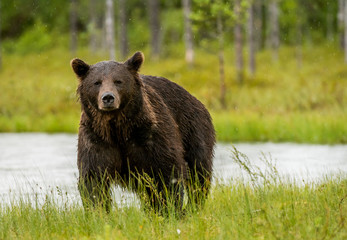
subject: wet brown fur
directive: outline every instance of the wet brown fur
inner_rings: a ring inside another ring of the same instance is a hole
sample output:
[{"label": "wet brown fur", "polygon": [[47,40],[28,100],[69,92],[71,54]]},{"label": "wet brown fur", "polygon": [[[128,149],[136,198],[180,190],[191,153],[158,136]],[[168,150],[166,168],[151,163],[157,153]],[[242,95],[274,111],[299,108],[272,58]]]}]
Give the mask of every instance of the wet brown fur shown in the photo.
[{"label": "wet brown fur", "polygon": [[[112,61],[100,62],[94,65],[89,65],[78,59],[71,60],[71,65],[80,81],[77,91],[80,98],[82,112],[81,116],[78,143],[78,164],[80,179],[80,190],[82,185],[86,186],[88,196],[95,205],[95,196],[99,193],[93,189],[98,187],[98,182],[101,176],[107,174],[106,185],[102,187],[106,194],[106,206],[110,202],[109,185],[119,175],[123,183],[128,183],[132,176],[144,174],[156,180],[161,179],[162,183],[157,185],[158,193],[173,185],[197,181],[201,184],[194,192],[204,189],[203,195],[207,195],[212,173],[213,148],[215,143],[215,134],[210,115],[204,106],[199,101],[180,86],[164,78],[143,75],[139,75],[138,71],[143,61],[143,54],[138,52],[124,63],[119,63]],[[114,93],[120,100],[119,108],[109,111],[103,111],[100,107],[102,103],[95,81],[106,82],[110,85],[107,90]],[[121,79],[123,85],[109,84],[116,79]],[[182,196],[181,189],[177,194]]]}]

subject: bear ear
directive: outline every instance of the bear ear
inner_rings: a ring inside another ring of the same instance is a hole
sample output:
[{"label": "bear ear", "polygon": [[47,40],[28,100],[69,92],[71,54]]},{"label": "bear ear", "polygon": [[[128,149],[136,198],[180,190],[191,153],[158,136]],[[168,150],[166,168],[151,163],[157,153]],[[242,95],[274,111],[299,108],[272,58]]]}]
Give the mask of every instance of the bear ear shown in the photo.
[{"label": "bear ear", "polygon": [[128,69],[133,71],[138,72],[141,66],[144,61],[144,54],[141,52],[136,52],[133,56],[126,61],[125,64],[128,68]]},{"label": "bear ear", "polygon": [[80,78],[84,77],[87,73],[90,68],[90,66],[86,63],[80,59],[76,58],[71,60],[70,64],[76,75]]}]

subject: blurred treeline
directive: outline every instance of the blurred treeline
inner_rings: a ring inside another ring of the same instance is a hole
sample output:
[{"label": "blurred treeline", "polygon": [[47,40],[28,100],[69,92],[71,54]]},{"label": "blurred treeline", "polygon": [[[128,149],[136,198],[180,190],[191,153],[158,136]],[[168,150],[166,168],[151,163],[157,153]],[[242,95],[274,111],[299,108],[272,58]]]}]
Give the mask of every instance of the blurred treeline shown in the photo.
[{"label": "blurred treeline", "polygon": [[[343,7],[344,0],[253,0],[166,0],[113,0],[114,29],[116,52],[122,55],[127,55],[129,50],[147,48],[157,48],[152,44],[157,44],[161,57],[169,53],[167,46],[183,43],[185,29],[183,7],[185,2],[191,5],[188,19],[192,20],[193,43],[195,47],[214,48],[212,39],[218,38],[218,17],[222,23],[224,39],[226,45],[232,44],[235,39],[234,27],[239,21],[242,26],[242,35],[244,43],[248,39],[247,35],[251,26],[249,20],[251,8],[253,17],[256,49],[268,48],[275,44],[281,45],[286,44],[294,45],[307,43],[313,44],[336,39],[343,27],[339,21],[339,3]],[[1,0],[1,21],[0,25],[3,51],[7,53],[15,52],[22,53],[39,51],[61,45],[76,44],[71,42],[70,35],[77,31],[77,47],[90,45],[92,52],[105,47],[106,36],[105,22],[106,10],[106,0],[27,0],[23,1]],[[239,17],[235,10],[239,3],[241,7],[241,13]],[[157,33],[157,42],[150,44]],[[278,43],[274,43],[274,38],[278,37]],[[157,54],[152,49],[152,54]]]},{"label": "blurred treeline", "polygon": [[347,42],[347,0],[146,0],[142,1],[136,0],[24,0],[18,1],[0,0],[0,43],[2,66],[0,73],[0,132],[44,131],[51,132],[76,132],[78,128],[79,108],[75,91],[77,83],[69,65],[71,57],[79,57],[91,63],[107,59],[124,60],[135,51],[144,51],[146,60],[141,73],[163,76],[183,86],[206,105],[212,114],[218,138],[222,141],[288,141],[322,143],[347,143],[347,72],[346,68]]}]

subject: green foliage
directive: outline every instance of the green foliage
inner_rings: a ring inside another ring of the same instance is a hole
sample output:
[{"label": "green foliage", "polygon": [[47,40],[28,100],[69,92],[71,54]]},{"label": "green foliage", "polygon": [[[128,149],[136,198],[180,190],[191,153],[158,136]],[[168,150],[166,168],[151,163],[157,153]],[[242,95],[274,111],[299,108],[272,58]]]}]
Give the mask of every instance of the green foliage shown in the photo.
[{"label": "green foliage", "polygon": [[[54,32],[65,35],[69,33],[69,20],[70,2],[57,0],[28,0],[19,2],[17,1],[3,0],[1,3],[2,7],[1,14],[1,24],[0,29],[2,38],[12,40],[19,38],[23,34],[31,30],[37,22],[41,22],[45,27],[48,32]],[[284,1],[279,1],[280,11],[280,18],[281,38],[283,42],[292,44],[296,42],[298,25],[299,21],[303,24],[304,34],[307,41],[321,42],[326,36],[328,31],[332,31],[333,35],[338,32],[336,18],[338,1],[334,0],[288,0]],[[221,13],[226,33],[231,40],[232,38],[232,28],[234,24],[233,13],[233,6],[234,0],[192,0],[192,18],[195,23],[195,41],[199,43],[206,38],[210,39],[216,37],[216,15]],[[126,0],[127,11],[129,18],[129,34],[131,40],[129,46],[135,48],[138,46],[146,47],[148,43],[147,39],[149,34],[147,28],[143,23],[148,22],[148,5],[145,1],[131,0]],[[170,37],[173,33],[175,37],[182,33],[182,20],[178,21],[177,19],[183,19],[177,13],[183,9],[180,0],[170,1],[165,1],[161,0],[161,20],[164,27],[164,43],[169,43],[174,40]],[[78,30],[82,35],[89,32],[90,16],[90,0],[78,0]],[[105,6],[104,1],[96,1],[95,11],[97,16],[98,25],[103,25]],[[253,2],[262,6],[264,16],[257,16],[264,21],[262,25],[263,31],[267,32],[268,7],[269,1]],[[245,13],[252,1],[250,0],[241,0],[243,12]],[[143,38],[139,27],[147,29],[142,31],[144,35],[144,41],[139,44],[139,39]],[[118,13],[117,2],[115,2],[115,10],[116,20]],[[243,14],[243,22],[245,27],[247,14]],[[115,28],[118,29],[117,22]]]},{"label": "green foliage", "polygon": [[[24,1],[20,3],[16,1],[1,1],[1,24],[0,29],[2,38],[13,37],[17,37],[30,26],[34,23],[32,19],[33,16],[32,11],[28,11],[31,7],[30,1]],[[17,25],[14,28],[14,22]]]},{"label": "green foliage", "polygon": [[223,0],[192,0],[193,4],[193,10],[191,16],[193,24],[193,30],[195,39],[199,39],[198,45],[204,48],[216,50],[218,48],[212,44],[216,43],[214,40],[222,38],[226,38],[229,40],[226,42],[230,42],[234,39],[233,30],[236,22],[240,21],[241,24],[245,24],[247,21],[247,12],[250,3],[249,0],[240,0],[240,19],[236,19],[235,12],[235,1]]},{"label": "green foliage", "polygon": [[[289,0],[287,1],[281,1],[281,7],[282,11],[280,17],[281,35],[282,41],[283,39],[286,43],[295,44],[297,43],[298,31],[299,31],[298,26],[300,24],[304,24],[306,19],[306,12],[302,10],[303,6],[301,6],[300,2],[296,0]],[[298,13],[296,14],[289,14],[291,13]]]},{"label": "green foliage", "polygon": [[[170,11],[169,11],[164,14],[162,14],[161,18],[163,41],[167,44],[171,44],[179,42],[183,39],[183,14],[181,9],[174,9]],[[166,50],[164,47],[164,51]]]},{"label": "green foliage", "polygon": [[63,32],[68,31],[69,27],[69,20],[68,16],[69,10],[69,1],[52,0],[48,1],[44,0],[29,0],[21,1],[1,0],[1,24],[0,28],[2,35],[5,39],[10,38],[18,37],[29,29],[38,22],[42,22],[46,26],[49,31],[53,30],[57,30]]},{"label": "green foliage", "polygon": [[[60,35],[67,35],[69,31],[69,21],[70,1],[48,0],[28,0],[20,2],[4,0],[2,4],[0,29],[2,38],[12,42],[36,29],[35,24],[40,23],[44,26],[46,32],[41,39],[37,38],[26,48],[42,49],[42,45],[48,44],[45,34],[53,35],[54,43],[68,45],[68,41],[55,38]],[[281,41],[287,44],[299,44],[298,36],[300,28],[303,32],[303,42],[321,43],[326,38],[328,31],[334,37],[338,32],[336,19],[338,0],[310,0],[304,1],[292,0],[279,1],[280,11],[280,31]],[[192,0],[192,12],[191,17],[194,23],[195,44],[210,48],[210,40],[217,37],[216,17],[220,14],[222,19],[224,31],[229,42],[233,40],[234,12],[234,0]],[[147,48],[150,33],[148,27],[148,3],[144,1],[128,0],[126,4],[126,11],[128,15],[128,25],[129,45],[131,49]],[[173,1],[161,1],[160,9],[163,46],[169,44],[182,41],[183,28],[182,5],[179,0]],[[89,41],[90,27],[90,0],[78,0],[78,16],[79,46],[87,46]],[[264,42],[269,31],[268,16],[268,7],[269,1],[255,1],[261,8],[261,13],[257,13],[256,18],[262,20],[261,29]],[[103,33],[102,28],[104,21],[105,1],[96,1],[95,11],[97,20],[98,30],[97,34],[100,40],[100,46]],[[247,12],[252,0],[241,0],[242,12],[242,22],[245,28],[247,24]],[[115,1],[115,33],[119,28],[117,22],[119,11]],[[18,50],[14,48],[5,44],[5,49]],[[19,52],[28,52],[31,50],[25,50],[21,47]],[[22,43],[29,42],[32,38],[25,36],[27,40]]]},{"label": "green foliage", "polygon": [[19,54],[39,53],[53,47],[55,39],[52,32],[48,32],[47,28],[41,21],[37,21],[32,27],[28,29],[23,33],[15,44],[10,40],[6,41],[4,44],[5,51],[11,53],[15,52]]},{"label": "green foliage", "polygon": [[193,11],[191,15],[191,19],[193,20],[194,33],[198,39],[203,40],[204,38],[211,39],[215,39],[217,36],[217,18],[220,17],[224,28],[229,28],[233,26],[235,20],[234,17],[233,7],[230,1],[222,0],[213,1],[209,0],[193,0]]},{"label": "green foliage", "polygon": [[[143,49],[147,46],[149,42],[150,36],[149,26],[147,22],[144,22],[142,14],[143,14],[142,10],[135,8],[132,12],[132,18],[129,22],[128,28],[133,30],[128,32],[129,42],[132,44],[129,44],[131,49],[133,49],[133,51],[135,51],[139,49]],[[138,23],[141,22],[141,24]]]}]

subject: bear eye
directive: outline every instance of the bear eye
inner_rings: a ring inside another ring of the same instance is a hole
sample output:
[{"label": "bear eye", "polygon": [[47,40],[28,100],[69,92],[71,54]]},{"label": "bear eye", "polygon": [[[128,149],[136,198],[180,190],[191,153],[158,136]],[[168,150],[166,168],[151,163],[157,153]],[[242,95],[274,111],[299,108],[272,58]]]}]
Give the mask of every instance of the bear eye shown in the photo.
[{"label": "bear eye", "polygon": [[98,81],[93,84],[96,86],[100,86],[101,85],[101,81]]},{"label": "bear eye", "polygon": [[120,80],[115,80],[114,83],[117,84],[121,84],[124,83]]}]

